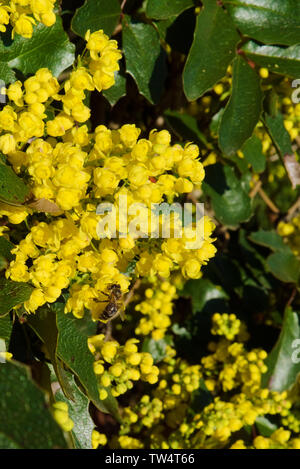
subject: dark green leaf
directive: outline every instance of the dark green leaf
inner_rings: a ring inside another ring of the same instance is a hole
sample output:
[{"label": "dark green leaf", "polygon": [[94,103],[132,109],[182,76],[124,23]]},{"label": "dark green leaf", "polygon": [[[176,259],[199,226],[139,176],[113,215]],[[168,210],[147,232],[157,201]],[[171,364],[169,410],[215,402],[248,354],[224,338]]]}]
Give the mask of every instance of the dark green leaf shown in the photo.
[{"label": "dark green leaf", "polygon": [[253,169],[256,173],[260,173],[264,171],[266,166],[266,158],[262,150],[262,145],[261,140],[256,136],[254,135],[248,139],[245,143],[241,149],[244,155],[245,160],[250,163]]},{"label": "dark green leaf", "polygon": [[85,34],[89,30],[92,32],[102,29],[109,37],[112,34],[120,18],[121,10],[119,0],[86,0],[84,5],[76,11],[72,21],[72,29],[75,33],[84,38]]},{"label": "dark green leaf", "polygon": [[300,42],[300,5],[298,0],[224,0],[223,2],[229,11],[235,23],[242,33],[266,44],[275,44],[292,45]]},{"label": "dark green leaf", "polygon": [[278,112],[276,116],[271,116],[266,113],[264,121],[268,132],[280,156],[281,156],[283,160],[285,155],[293,153],[290,136],[284,125],[284,119],[282,114]]},{"label": "dark green leaf", "polygon": [[1,397],[0,406],[0,448],[47,449],[68,448],[62,431],[53,418],[48,409],[48,405],[46,401],[43,392],[31,381],[27,368],[18,364],[12,362],[8,362],[0,365],[0,393]]},{"label": "dark green leaf", "polygon": [[158,31],[161,38],[171,47],[172,51],[177,51],[183,54],[187,55],[190,49],[192,44],[196,21],[196,17],[194,8],[190,8],[178,16],[172,16],[167,19],[155,21],[154,23]]},{"label": "dark green leaf", "polygon": [[249,239],[253,242],[262,246],[268,247],[274,251],[286,251],[291,252],[289,246],[284,243],[283,239],[279,234],[274,231],[270,231],[260,230],[258,231],[250,234]]},{"label": "dark green leaf", "polygon": [[200,143],[206,147],[208,143],[206,138],[204,134],[200,130],[198,126],[197,119],[190,115],[185,113],[181,113],[177,111],[167,110],[165,114],[167,121],[174,132],[180,137],[184,140],[189,140],[199,144]]},{"label": "dark green leaf", "polygon": [[16,175],[11,167],[4,164],[0,161],[0,201],[7,202],[13,204],[20,205],[25,202],[26,197],[29,193],[29,189],[24,183],[21,178]]},{"label": "dark green leaf", "polygon": [[1,256],[9,261],[13,260],[14,256],[15,255],[11,254],[11,251],[14,247],[14,245],[8,240],[3,236],[0,236],[0,254]]},{"label": "dark green leaf", "polygon": [[272,274],[276,277],[283,282],[292,283],[297,283],[299,279],[300,271],[300,263],[298,259],[291,253],[283,251],[272,253],[267,260],[267,264]]},{"label": "dark green leaf", "polygon": [[149,18],[160,19],[167,19],[173,16],[178,16],[180,13],[189,8],[194,4],[193,0],[148,0],[146,8],[146,14]]},{"label": "dark green leaf", "polygon": [[147,352],[151,354],[153,358],[155,363],[157,363],[164,359],[166,355],[166,349],[167,345],[170,345],[172,340],[170,336],[166,335],[163,339],[157,340],[155,340],[151,338],[146,338],[143,343],[142,350],[143,352]]},{"label": "dark green leaf", "polygon": [[68,400],[60,389],[55,395],[56,400],[68,403],[69,415],[74,424],[71,434],[73,438],[76,449],[92,449],[91,442],[91,437],[94,426],[95,426],[89,413],[89,400],[81,391],[76,384],[74,378],[70,373],[66,373],[69,387],[72,389],[73,398],[73,402]]},{"label": "dark green leaf", "polygon": [[44,344],[56,374],[56,376],[64,393],[68,399],[73,399],[72,389],[70,388],[68,380],[66,378],[66,373],[57,358],[57,347],[58,333],[56,321],[56,315],[54,311],[47,306],[42,307],[35,314],[30,316],[27,322],[29,325]]},{"label": "dark green leaf", "polygon": [[33,287],[25,283],[21,282],[16,282],[9,280],[1,278],[0,281],[0,315],[3,315],[9,312],[13,307],[23,303],[29,299],[31,294],[33,290]]},{"label": "dark green leaf", "polygon": [[233,170],[230,166],[224,166],[218,163],[207,167],[205,181],[203,184],[203,189],[205,193],[211,197],[212,204],[217,218],[223,224],[234,227],[250,218],[251,214],[251,200],[248,194],[243,187],[241,182],[236,176]]},{"label": "dark green leaf", "polygon": [[265,417],[264,416],[260,416],[256,418],[255,423],[256,426],[258,430],[259,434],[265,437],[270,437],[271,435],[278,427]]},{"label": "dark green leaf", "polygon": [[201,312],[202,311],[207,312],[214,311],[218,310],[223,303],[228,299],[228,296],[224,290],[219,286],[215,285],[207,279],[199,279],[197,280],[190,280],[186,283],[182,292],[181,291],[181,296],[186,297],[190,297],[192,302],[192,309],[193,313]]},{"label": "dark green leaf", "polygon": [[47,67],[56,76],[73,64],[75,47],[69,40],[62,26],[61,18],[57,16],[55,25],[48,27],[39,22],[34,28],[34,32],[31,39],[24,38],[18,34],[9,46],[0,41],[0,61],[7,62],[9,67],[18,69],[25,75],[34,74],[39,68]]},{"label": "dark green leaf", "polygon": [[285,312],[283,324],[277,343],[267,358],[266,363],[268,370],[263,377],[263,386],[267,385],[270,389],[278,391],[284,391],[291,387],[295,382],[298,374],[300,373],[299,344],[300,331],[299,318],[298,314],[288,307]]},{"label": "dark green leaf", "polygon": [[[161,47],[158,33],[151,25],[132,21],[127,16],[123,24],[123,47],[125,55],[126,65],[126,70],[136,81],[139,91],[143,95],[152,103],[158,102],[163,90],[164,82],[166,75],[165,53]],[[148,54],[146,51],[152,51]]]},{"label": "dark green leaf", "polygon": [[243,46],[242,50],[246,53],[247,57],[260,66],[268,68],[272,72],[297,78],[299,76],[300,64],[300,44],[285,48],[276,46],[264,45],[260,45],[253,41],[249,41]]},{"label": "dark green leaf", "polygon": [[108,89],[103,91],[103,93],[104,97],[108,100],[111,105],[112,106],[113,106],[117,103],[120,98],[126,95],[126,76],[120,73],[121,72],[116,72],[115,75],[115,83],[112,87]]},{"label": "dark green leaf", "polygon": [[260,79],[257,73],[247,64],[243,58],[239,57],[234,60],[233,77],[232,94],[223,114],[219,130],[219,143],[220,147],[225,154],[232,154],[239,150],[245,142],[251,136],[260,116],[262,108],[262,100],[263,96],[260,86]]},{"label": "dark green leaf", "polygon": [[75,318],[70,314],[65,314],[62,307],[57,309],[57,316],[58,338],[57,354],[70,369],[76,374],[86,391],[88,396],[99,410],[111,413],[116,416],[118,412],[116,400],[111,395],[105,400],[101,401],[99,397],[99,390],[97,380],[93,370],[94,358],[88,347],[88,336],[96,333],[96,324],[92,320]]},{"label": "dark green leaf", "polygon": [[186,95],[189,100],[194,100],[198,98],[208,90],[212,88],[216,82],[220,80],[225,74],[228,66],[234,58],[235,49],[239,39],[239,37],[229,16],[218,3],[207,0],[204,3],[204,8],[197,19],[193,43],[186,63],[183,76],[184,90]]},{"label": "dark green leaf", "polygon": [[[13,324],[13,323],[9,315],[7,315],[3,317],[0,317],[0,339],[4,340],[6,346],[6,350],[8,348],[10,340]],[[4,351],[2,350],[0,350],[0,351]]]}]

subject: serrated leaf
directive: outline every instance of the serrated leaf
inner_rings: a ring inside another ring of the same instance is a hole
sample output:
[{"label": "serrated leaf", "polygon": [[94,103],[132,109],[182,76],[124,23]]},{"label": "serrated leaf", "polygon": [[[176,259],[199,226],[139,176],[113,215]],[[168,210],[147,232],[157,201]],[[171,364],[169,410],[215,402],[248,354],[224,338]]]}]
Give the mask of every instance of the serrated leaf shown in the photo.
[{"label": "serrated leaf", "polygon": [[266,166],[266,158],[263,153],[261,140],[256,136],[254,135],[246,141],[241,149],[244,155],[245,160],[250,163],[253,169],[256,173],[260,173],[264,171]]},{"label": "serrated leaf", "polygon": [[274,73],[285,75],[292,77],[299,77],[300,63],[300,45],[298,44],[287,48],[267,45],[260,45],[253,41],[248,41],[242,48],[248,58],[260,66],[267,68]]},{"label": "serrated leaf", "polygon": [[[123,46],[126,64],[126,71],[135,79],[140,93],[146,97],[152,103],[157,103],[163,91],[164,81],[166,77],[166,65],[165,61],[166,57],[165,53],[161,47],[158,33],[151,25],[140,22],[135,22],[127,17],[123,23]],[[148,54],[144,51],[152,51]]]},{"label": "serrated leaf", "polygon": [[233,60],[236,46],[240,38],[234,26],[230,17],[217,2],[213,2],[210,0],[204,0],[204,8],[197,18],[193,44],[189,53],[184,70],[183,77],[184,90],[186,97],[190,100],[194,100],[198,98],[208,90],[212,88],[216,82],[220,80],[226,73],[227,67]]},{"label": "serrated leaf", "polygon": [[75,449],[92,449],[91,440],[91,436],[95,425],[94,424],[89,413],[89,400],[82,392],[76,384],[74,378],[70,373],[66,373],[68,385],[72,391],[73,397],[73,401],[70,401],[66,398],[61,389],[56,392],[55,397],[56,401],[62,401],[68,404],[68,413],[71,419],[75,423],[71,433],[74,441]]},{"label": "serrated leaf", "polygon": [[73,31],[80,36],[84,38],[85,34],[89,29],[92,32],[102,29],[109,37],[112,34],[120,18],[121,10],[119,0],[86,0],[85,4],[77,10],[73,18],[71,26]]},{"label": "serrated leaf", "polygon": [[23,180],[16,175],[11,167],[1,162],[0,163],[0,201],[18,205],[24,204],[25,200],[29,193],[29,188],[24,184]]},{"label": "serrated leaf", "polygon": [[249,219],[252,213],[251,206],[251,200],[248,194],[245,190],[241,182],[236,176],[233,170],[230,166],[224,166],[218,163],[217,164],[206,167],[206,176],[202,186],[204,191],[211,199],[216,218],[223,224],[233,227]]},{"label": "serrated leaf", "polygon": [[117,401],[111,395],[105,400],[100,400],[97,380],[93,370],[94,358],[89,349],[87,342],[89,336],[96,333],[96,324],[91,320],[74,318],[72,314],[64,314],[63,307],[57,307],[57,317],[58,339],[57,354],[62,360],[76,375],[92,401],[97,408],[103,412],[112,413],[116,418],[118,415]]},{"label": "serrated leaf", "polygon": [[54,420],[48,408],[48,404],[43,393],[33,382],[30,378],[28,369],[15,362],[8,362],[0,365],[0,392],[1,396],[0,405],[0,448],[44,449],[67,448],[66,442],[64,438],[62,430]]},{"label": "serrated leaf", "polygon": [[215,285],[207,279],[199,279],[197,280],[190,280],[186,283],[182,292],[181,291],[181,296],[191,298],[192,304],[192,309],[193,313],[202,312],[200,311],[208,312],[212,310],[214,311],[218,310],[220,306],[224,303],[224,301],[228,300],[228,296],[224,290],[220,287]]},{"label": "serrated leaf", "polygon": [[230,13],[236,25],[244,35],[250,36],[254,39],[266,44],[275,44],[292,45],[300,42],[300,27],[299,23],[300,15],[300,3],[296,0],[224,0],[223,3]]},{"label": "serrated leaf", "polygon": [[185,10],[193,6],[194,3],[193,0],[171,0],[173,1],[165,0],[148,0],[146,8],[146,15],[150,18],[162,20],[163,19],[167,19],[172,16],[177,16]]},{"label": "serrated leaf", "polygon": [[250,138],[259,119],[262,109],[262,101],[263,95],[260,86],[260,79],[257,73],[247,64],[243,58],[237,57],[234,62],[232,93],[221,120],[219,131],[219,146],[224,153],[229,155],[234,153],[239,150],[248,138]]},{"label": "serrated leaf", "polygon": [[103,91],[103,96],[107,99],[111,106],[114,106],[119,100],[121,98],[126,95],[126,76],[119,71],[115,73],[115,83],[112,87],[108,89]]},{"label": "serrated leaf", "polygon": [[293,356],[297,351],[294,346],[295,343],[298,344],[298,351],[299,349],[299,340],[300,334],[299,315],[290,308],[287,308],[285,312],[282,328],[278,339],[273,349],[267,358],[266,363],[268,370],[264,376],[263,374],[263,386],[267,385],[270,389],[278,391],[283,391],[288,389],[295,383],[297,376],[300,372],[300,360]]},{"label": "serrated leaf", "polygon": [[29,299],[32,292],[34,288],[30,285],[22,282],[16,282],[9,280],[1,278],[0,281],[0,315],[3,315],[11,311],[13,307],[23,303]]},{"label": "serrated leaf", "polygon": [[30,74],[34,74],[38,69],[45,67],[49,69],[55,76],[59,76],[60,73],[73,64],[75,56],[75,46],[69,41],[68,37],[63,28],[61,18],[57,15],[55,24],[50,27],[45,26],[39,22],[34,28],[34,32],[32,38],[28,39],[16,34],[15,38],[8,46],[0,41],[0,61],[6,62],[10,68],[16,69],[20,71],[26,76]]},{"label": "serrated leaf", "polygon": [[280,251],[272,254],[268,257],[267,261],[267,265],[273,275],[277,278],[283,282],[290,283],[297,283],[299,279],[300,271],[300,261],[290,252]]}]

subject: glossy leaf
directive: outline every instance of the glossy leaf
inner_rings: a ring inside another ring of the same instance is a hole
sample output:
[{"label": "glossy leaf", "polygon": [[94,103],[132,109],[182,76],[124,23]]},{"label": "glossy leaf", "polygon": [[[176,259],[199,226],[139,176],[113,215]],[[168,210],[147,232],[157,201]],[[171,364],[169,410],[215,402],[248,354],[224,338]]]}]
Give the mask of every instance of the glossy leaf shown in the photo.
[{"label": "glossy leaf", "polygon": [[300,63],[300,45],[298,44],[287,48],[268,45],[260,45],[253,41],[249,41],[242,48],[248,58],[253,61],[261,67],[268,68],[271,72],[289,76],[295,78],[299,77]]},{"label": "glossy leaf", "polygon": [[73,18],[71,27],[75,33],[84,38],[87,31],[89,30],[92,32],[102,29],[109,37],[112,34],[120,18],[121,10],[119,0],[86,0],[85,4],[77,10]]},{"label": "glossy leaf", "polygon": [[193,313],[201,312],[202,311],[207,312],[211,310],[211,309],[216,310],[228,299],[228,296],[224,290],[219,286],[214,285],[212,282],[205,278],[203,279],[193,280],[189,280],[185,285],[183,290],[181,293],[183,297],[187,297],[191,298],[192,305],[192,309]]},{"label": "glossy leaf", "polygon": [[119,101],[119,99],[126,95],[126,77],[125,75],[120,73],[121,72],[116,72],[115,75],[115,83],[112,87],[108,89],[103,91],[103,96],[107,99],[109,103],[113,106]]},{"label": "glossy leaf", "polygon": [[14,256],[11,252],[11,251],[14,247],[14,245],[8,240],[3,236],[0,236],[0,255],[9,261],[13,260]]},{"label": "glossy leaf", "polygon": [[287,308],[285,312],[282,329],[276,344],[267,358],[266,363],[268,370],[263,377],[263,385],[267,385],[270,389],[278,391],[283,391],[288,389],[295,383],[297,376],[300,372],[300,363],[299,352],[300,346],[299,342],[300,332],[299,315],[290,308]]},{"label": "glossy leaf", "polygon": [[[16,76],[14,71],[10,68],[6,62],[0,62],[0,81],[1,79],[4,83],[6,85],[15,81],[16,81]],[[4,86],[3,83],[2,86]]]},{"label": "glossy leaf", "polygon": [[26,283],[22,282],[16,282],[9,280],[1,278],[0,281],[0,315],[3,315],[11,311],[13,307],[23,303],[29,299],[31,294],[33,290],[33,287]]},{"label": "glossy leaf", "polygon": [[197,19],[193,43],[187,59],[183,75],[184,92],[189,100],[194,100],[198,98],[208,90],[212,88],[216,82],[220,80],[225,74],[228,66],[233,61],[236,46],[239,40],[239,36],[229,16],[218,3],[207,0],[204,3],[204,9],[199,15]]},{"label": "glossy leaf", "polygon": [[57,76],[68,67],[73,64],[74,58],[75,46],[69,41],[68,37],[63,28],[61,19],[58,16],[54,25],[50,27],[44,26],[41,22],[35,26],[33,35],[30,39],[17,35],[9,45],[0,42],[0,62],[6,62],[10,68],[19,70],[26,76],[30,74],[34,74],[38,69],[45,67],[51,70],[54,75]]},{"label": "glossy leaf", "polygon": [[[8,348],[12,331],[13,323],[9,315],[7,315],[3,317],[0,317],[0,339],[4,340],[6,346],[6,350]],[[1,341],[0,343],[1,345]]]},{"label": "glossy leaf", "polygon": [[96,324],[87,319],[80,319],[76,318],[71,314],[64,314],[63,305],[56,308],[57,314],[58,342],[57,353],[62,360],[76,375],[86,391],[88,396],[99,410],[117,415],[117,402],[111,395],[104,401],[100,400],[97,380],[93,370],[94,358],[88,347],[88,337],[96,333]]},{"label": "glossy leaf", "polygon": [[243,58],[239,57],[235,59],[233,71],[233,77],[232,94],[222,117],[219,130],[219,143],[220,147],[224,153],[229,155],[234,153],[241,148],[247,139],[251,136],[260,116],[262,109],[262,100],[263,96],[260,86],[260,79],[256,72],[247,64]]},{"label": "glossy leaf", "polygon": [[75,382],[74,377],[70,373],[66,373],[69,387],[72,390],[73,400],[71,401],[66,398],[61,389],[56,392],[55,397],[56,401],[62,401],[68,403],[68,413],[71,419],[75,423],[71,433],[74,443],[76,449],[92,449],[91,442],[91,436],[95,425],[94,424],[89,413],[89,399],[84,395]]},{"label": "glossy leaf", "polygon": [[251,241],[262,246],[268,247],[274,251],[284,251],[291,252],[289,246],[284,243],[283,239],[279,234],[274,231],[259,230],[259,231],[252,233],[249,237],[250,241]]},{"label": "glossy leaf", "polygon": [[[126,63],[126,70],[136,81],[139,91],[143,95],[152,103],[158,102],[163,90],[164,82],[166,75],[165,54],[161,47],[158,33],[151,25],[140,22],[133,22],[127,16],[123,24],[123,46]],[[151,53],[145,53],[145,51],[151,51]]]},{"label": "glossy leaf", "polygon": [[62,430],[54,420],[49,410],[49,406],[42,391],[34,384],[29,375],[29,369],[14,362],[8,362],[0,365],[0,392],[1,396],[0,405],[0,449],[10,448],[29,449],[51,449],[68,448],[64,438]]},{"label": "glossy leaf", "polygon": [[241,182],[236,176],[233,170],[230,166],[224,166],[218,163],[207,167],[205,181],[203,184],[203,189],[211,198],[212,205],[217,219],[225,225],[234,227],[250,218],[252,210],[251,209],[251,201]]},{"label": "glossy leaf", "polygon": [[282,114],[278,112],[275,116],[271,116],[267,114],[265,115],[264,120],[266,128],[279,154],[284,161],[284,155],[288,155],[293,153],[290,135],[289,134],[284,125],[284,119]]},{"label": "glossy leaf", "polygon": [[223,2],[230,13],[236,25],[244,35],[250,36],[254,39],[267,44],[275,44],[292,45],[300,42],[300,28],[299,24],[300,14],[300,5],[298,0],[225,0]]},{"label": "glossy leaf", "polygon": [[173,16],[177,16],[185,10],[193,6],[194,3],[193,0],[148,0],[146,8],[146,15],[150,18],[162,20],[160,19],[167,19]]}]

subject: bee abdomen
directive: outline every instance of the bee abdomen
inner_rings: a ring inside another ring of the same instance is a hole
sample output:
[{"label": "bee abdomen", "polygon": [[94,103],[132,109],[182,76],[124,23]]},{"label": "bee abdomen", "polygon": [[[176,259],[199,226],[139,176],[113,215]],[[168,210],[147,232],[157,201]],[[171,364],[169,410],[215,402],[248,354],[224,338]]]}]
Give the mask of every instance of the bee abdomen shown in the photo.
[{"label": "bee abdomen", "polygon": [[119,308],[118,307],[115,303],[109,303],[105,308],[101,316],[101,319],[107,320],[114,316],[116,314],[117,314]]}]

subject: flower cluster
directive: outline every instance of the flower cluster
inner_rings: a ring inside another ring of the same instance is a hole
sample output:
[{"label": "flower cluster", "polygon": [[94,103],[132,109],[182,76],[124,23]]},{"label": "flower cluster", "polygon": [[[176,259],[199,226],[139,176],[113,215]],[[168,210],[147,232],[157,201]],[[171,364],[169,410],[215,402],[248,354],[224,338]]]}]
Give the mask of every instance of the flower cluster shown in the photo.
[{"label": "flower cluster", "polygon": [[31,38],[33,33],[33,27],[38,21],[48,27],[52,26],[56,21],[56,16],[54,10],[55,4],[55,0],[5,0],[0,2],[0,31],[5,32],[10,23],[12,27],[12,37],[15,33],[27,38]]},{"label": "flower cluster", "polygon": [[153,363],[153,357],[148,353],[139,353],[137,345],[139,341],[133,338],[127,340],[123,347],[117,341],[111,340],[105,340],[104,334],[100,334],[89,338],[88,342],[90,350],[95,355],[94,369],[95,373],[99,380],[100,398],[103,400],[107,398],[108,394],[105,388],[109,388],[112,395],[116,397],[121,395],[133,387],[133,382],[140,380],[153,384],[158,381],[159,370]]}]

